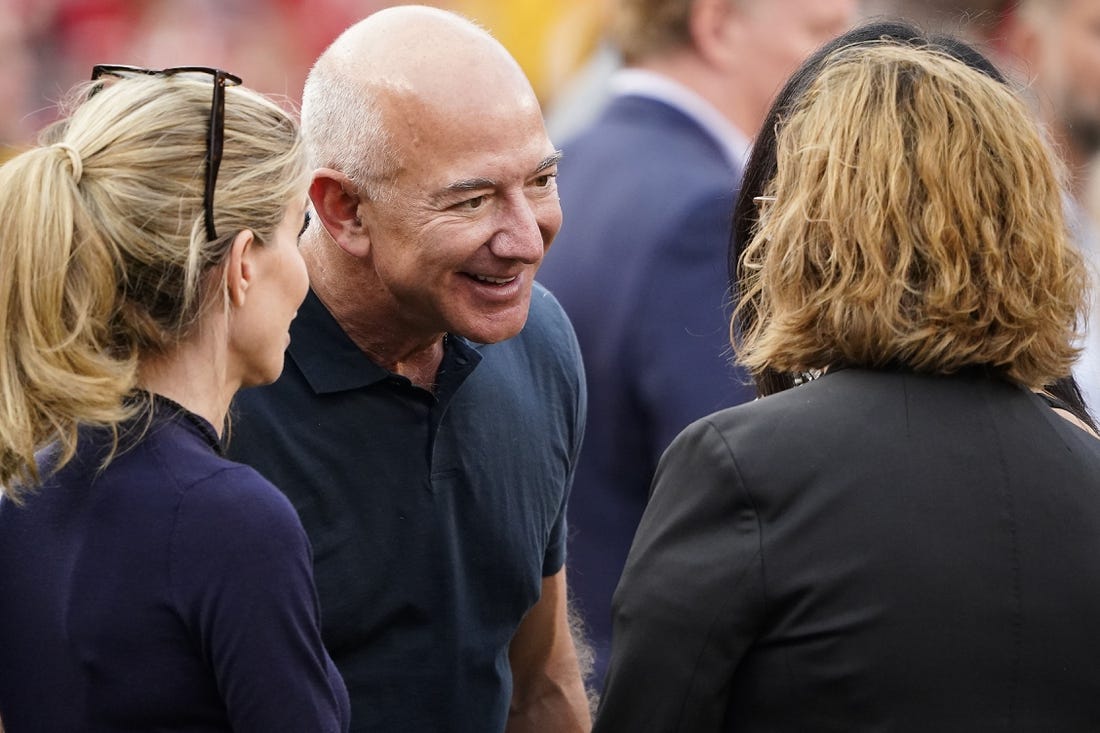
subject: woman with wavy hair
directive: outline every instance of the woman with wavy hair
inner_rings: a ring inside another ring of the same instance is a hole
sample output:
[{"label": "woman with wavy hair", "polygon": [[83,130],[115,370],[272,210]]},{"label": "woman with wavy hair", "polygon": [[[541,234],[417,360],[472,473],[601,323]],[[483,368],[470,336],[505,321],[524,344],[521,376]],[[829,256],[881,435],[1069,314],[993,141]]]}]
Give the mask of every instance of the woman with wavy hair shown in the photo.
[{"label": "woman with wavy hair", "polygon": [[322,644],[307,538],[289,501],[257,472],[222,457],[221,434],[231,398],[239,388],[274,381],[282,368],[290,323],[307,290],[307,273],[297,249],[309,177],[298,127],[286,113],[223,70],[197,68],[152,70],[102,65],[70,117],[43,133],[43,144],[0,166],[0,323],[5,339],[0,355],[0,715],[9,733],[71,733],[75,731],[345,731],[348,726],[347,692]]},{"label": "woman with wavy hair", "polygon": [[778,124],[775,174],[763,191],[765,209],[743,256],[739,308],[753,311],[734,348],[752,373],[822,375],[807,383],[713,415],[689,426],[665,453],[615,599],[614,651],[596,731],[1088,730],[1100,716],[1100,587],[1091,580],[1100,572],[1100,440],[1057,416],[1035,391],[1069,375],[1086,283],[1085,267],[1067,237],[1054,159],[1021,102],[1001,83],[934,45],[884,41],[838,47],[823,62]]},{"label": "woman with wavy hair", "polygon": [[[743,275],[741,254],[751,241],[759,221],[759,214],[771,200],[764,191],[776,174],[776,135],[779,124],[789,113],[802,93],[817,75],[831,54],[840,49],[868,43],[894,43],[919,47],[934,47],[1003,84],[1009,83],[995,65],[974,48],[951,36],[926,33],[908,23],[888,20],[872,22],[856,27],[826,44],[811,56],[791,77],[777,95],[754,140],[751,155],[745,169],[734,210],[729,256],[730,285],[733,293],[742,290],[739,282]],[[1074,377],[1069,375],[1043,386],[1039,393],[1062,416],[1095,435],[1098,429]],[[765,367],[752,374],[758,396],[767,396],[813,378],[811,373],[794,374],[779,372],[770,367]],[[731,328],[731,337],[736,341],[737,333],[751,330],[756,318],[755,303],[751,300],[743,300]]]}]

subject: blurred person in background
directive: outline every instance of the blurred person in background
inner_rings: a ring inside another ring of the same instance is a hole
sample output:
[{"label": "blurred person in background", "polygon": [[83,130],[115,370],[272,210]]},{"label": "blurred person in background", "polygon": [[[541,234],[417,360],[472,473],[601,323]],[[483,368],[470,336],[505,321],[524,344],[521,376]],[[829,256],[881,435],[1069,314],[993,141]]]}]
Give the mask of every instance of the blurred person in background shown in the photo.
[{"label": "blurred person in background", "polygon": [[1077,200],[1082,197],[1088,166],[1100,150],[1100,0],[1024,0],[1008,7],[996,39],[1008,54],[1006,59],[1020,75],[1032,97],[1058,151],[1067,166],[1071,190]]},{"label": "blurred person in background", "polygon": [[866,18],[889,23],[893,19],[913,24],[927,33],[938,34],[947,34],[971,44],[976,48],[986,45],[989,39],[1002,24],[1005,0],[861,0],[861,13]]},{"label": "blurred person in background", "polygon": [[730,212],[750,139],[782,82],[817,46],[846,29],[856,19],[854,0],[621,0],[613,18],[614,35],[627,66],[612,78],[613,97],[597,121],[566,145],[559,181],[564,227],[538,275],[570,314],[581,345],[588,380],[589,418],[569,514],[571,582],[596,654],[596,685],[602,677],[610,641],[610,600],[643,509],[658,459],[675,435],[695,418],[754,397],[745,373],[731,367],[729,357],[726,264]]},{"label": "blurred person in background", "polygon": [[93,64],[105,58],[125,58],[145,67],[160,68],[192,63],[239,70],[253,88],[268,95],[287,109],[296,109],[305,75],[312,60],[348,25],[365,13],[393,4],[377,0],[123,0],[0,0],[19,6],[31,44],[33,66],[27,76],[32,98],[22,110],[32,132],[51,122],[57,96]]},{"label": "blurred person in background", "polygon": [[33,59],[29,48],[28,27],[26,19],[14,0],[0,0],[0,100],[4,101],[0,109],[0,163],[6,161],[28,142],[33,131],[31,121],[28,116],[32,92]]},{"label": "blurred person in background", "polygon": [[[125,57],[140,65],[155,68],[174,66],[197,59],[206,65],[240,70],[252,87],[263,93],[297,101],[306,70],[314,55],[306,42],[314,40],[295,12],[298,5],[284,0],[143,0],[137,3],[120,0],[59,0],[51,12],[44,13],[44,46],[50,54],[45,71],[56,79],[69,79],[99,59]],[[314,3],[314,14],[323,15],[325,4]]]},{"label": "blurred person in background", "polygon": [[1067,211],[1075,242],[1089,264],[1093,290],[1088,327],[1084,335],[1082,356],[1075,367],[1075,375],[1090,407],[1100,406],[1100,220],[1091,217],[1086,198],[1089,178],[1100,151],[1100,0],[1023,0],[1005,4],[1001,25],[990,39],[1002,53],[1003,60],[1017,73],[1067,168],[1069,192],[1066,198]]},{"label": "blurred person in background", "polygon": [[602,32],[607,9],[612,0],[478,0],[445,0],[436,4],[468,17],[489,29],[510,52],[525,71],[539,99],[544,103],[554,99],[573,74],[594,50]]},{"label": "blurred person in background", "polygon": [[[15,104],[21,114],[34,113],[32,131],[48,122],[48,104],[90,65],[103,58],[126,58],[149,67],[164,67],[198,59],[210,65],[240,70],[253,88],[270,95],[282,95],[290,105],[296,106],[309,64],[350,24],[372,12],[399,4],[393,0],[0,0],[0,9],[9,4],[26,27],[25,35],[33,39],[33,68],[19,80],[32,86],[34,96],[47,102],[37,109]],[[513,54],[529,76],[541,102],[552,101],[597,44],[609,0],[439,0],[431,5],[454,10],[488,27]]]}]

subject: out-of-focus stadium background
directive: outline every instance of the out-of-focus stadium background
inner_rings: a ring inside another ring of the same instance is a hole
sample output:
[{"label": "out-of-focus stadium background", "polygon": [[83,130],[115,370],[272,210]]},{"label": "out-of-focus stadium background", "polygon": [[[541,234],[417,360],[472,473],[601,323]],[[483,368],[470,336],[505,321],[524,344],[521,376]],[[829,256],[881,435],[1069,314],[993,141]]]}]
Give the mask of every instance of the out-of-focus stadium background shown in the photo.
[{"label": "out-of-focus stadium background", "polygon": [[[0,161],[14,149],[33,141],[37,131],[57,115],[57,101],[77,83],[86,79],[95,63],[122,63],[157,68],[175,65],[201,65],[221,67],[242,77],[247,85],[296,106],[310,63],[347,26],[381,8],[404,3],[391,0],[0,0]],[[601,84],[618,60],[603,38],[615,0],[418,0],[422,3],[455,10],[476,20],[495,34],[522,64],[543,103],[555,141],[562,140],[593,116],[603,95]],[[918,23],[945,19],[950,30],[965,31],[968,25],[995,17],[999,0],[926,0],[919,2],[892,0],[862,0],[865,15],[891,14],[899,10]]]},{"label": "out-of-focus stadium background", "polygon": [[[175,65],[205,65],[223,68],[241,76],[247,85],[296,105],[307,70],[318,54],[348,25],[378,9],[400,3],[377,0],[0,0],[0,143],[15,147],[32,141],[37,130],[56,116],[56,102],[76,83],[86,79],[95,63],[123,63],[158,68]],[[599,44],[609,0],[452,0],[424,3],[459,11],[490,29],[521,62],[545,105],[550,103]]]}]

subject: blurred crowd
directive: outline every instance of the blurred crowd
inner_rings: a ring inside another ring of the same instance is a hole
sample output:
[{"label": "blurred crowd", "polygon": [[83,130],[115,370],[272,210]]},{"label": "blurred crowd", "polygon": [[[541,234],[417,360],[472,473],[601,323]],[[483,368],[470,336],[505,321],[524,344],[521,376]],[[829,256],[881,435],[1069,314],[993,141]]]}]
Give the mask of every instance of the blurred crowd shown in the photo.
[{"label": "blurred crowd", "polygon": [[[5,102],[0,111],[0,146],[7,149],[29,143],[39,129],[58,115],[57,104],[67,89],[86,78],[95,63],[125,63],[153,68],[198,64],[221,67],[242,77],[248,86],[270,95],[291,108],[296,106],[309,65],[343,28],[379,9],[402,3],[391,0],[63,0],[0,0],[0,94]],[[521,63],[542,103],[554,140],[566,140],[594,118],[606,93],[606,80],[622,62],[607,35],[613,0],[435,0],[426,3],[458,12],[488,28]],[[861,0],[862,17],[903,16],[928,29],[945,30],[988,49],[998,45],[1007,8],[1014,3],[997,0],[930,0],[922,3],[899,0]],[[999,63],[1011,65],[1011,58],[992,49]]]},{"label": "blurred crowd", "polygon": [[[95,63],[123,63],[154,68],[197,64],[220,67],[241,76],[247,85],[295,106],[311,62],[345,27],[381,8],[398,4],[389,0],[103,0],[0,0],[0,94],[5,101],[0,113],[0,141],[6,148],[28,143],[40,127],[57,116],[56,102],[76,83],[85,79]],[[607,0],[448,0],[427,3],[462,13],[490,29],[522,64],[544,104],[562,88],[598,43]]]}]

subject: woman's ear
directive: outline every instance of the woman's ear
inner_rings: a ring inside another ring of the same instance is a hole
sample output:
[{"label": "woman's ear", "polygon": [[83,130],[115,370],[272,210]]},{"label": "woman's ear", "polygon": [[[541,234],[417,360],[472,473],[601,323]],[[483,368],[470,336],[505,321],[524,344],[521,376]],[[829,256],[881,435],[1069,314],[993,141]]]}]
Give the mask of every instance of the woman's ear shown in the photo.
[{"label": "woman's ear", "polygon": [[226,287],[230,302],[235,306],[239,307],[244,304],[247,290],[256,273],[254,254],[257,247],[254,234],[251,230],[245,229],[238,233],[232,242],[228,256],[225,271],[225,277]]}]

